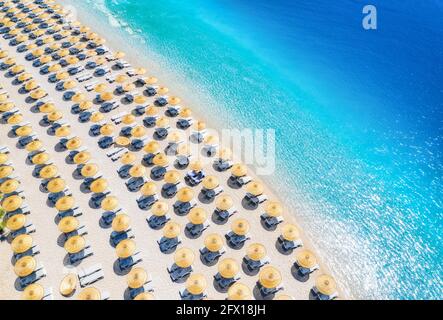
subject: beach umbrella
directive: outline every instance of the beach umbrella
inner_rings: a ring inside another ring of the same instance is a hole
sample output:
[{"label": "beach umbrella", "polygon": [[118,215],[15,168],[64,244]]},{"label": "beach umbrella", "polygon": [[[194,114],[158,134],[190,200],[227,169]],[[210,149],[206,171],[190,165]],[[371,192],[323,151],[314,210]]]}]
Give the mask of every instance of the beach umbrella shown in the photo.
[{"label": "beach umbrella", "polygon": [[183,118],[187,118],[191,117],[192,113],[192,110],[189,108],[183,108],[180,112],[179,116]]},{"label": "beach umbrella", "polygon": [[100,98],[104,101],[109,101],[113,99],[113,93],[109,92],[103,92],[100,96]]},{"label": "beach umbrella", "polygon": [[104,114],[100,112],[96,112],[94,113],[93,113],[90,119],[91,122],[96,123],[102,121],[104,118]]},{"label": "beach umbrella", "polygon": [[31,248],[33,244],[33,240],[31,236],[27,234],[22,234],[18,236],[11,242],[11,247],[14,252],[18,254],[23,253],[27,251]]},{"label": "beach umbrella", "polygon": [[77,57],[71,56],[66,58],[66,62],[71,65],[76,64],[80,61]]},{"label": "beach umbrella", "polygon": [[78,235],[76,236],[71,237],[65,242],[64,247],[65,249],[68,253],[73,254],[77,253],[81,251],[85,248],[86,244],[86,243],[85,239],[81,236]]},{"label": "beach umbrella", "polygon": [[63,85],[64,89],[68,89],[67,90],[75,88],[77,85],[76,81],[72,80],[70,80],[66,81]]},{"label": "beach umbrella", "polygon": [[10,57],[10,58],[7,59],[3,62],[7,65],[12,65],[16,63],[16,62],[15,58]]},{"label": "beach umbrella", "polygon": [[282,280],[281,274],[279,270],[276,268],[272,266],[265,266],[260,270],[259,277],[259,281],[262,286],[269,289],[275,288],[279,286]]},{"label": "beach umbrella", "polygon": [[219,140],[217,136],[213,135],[208,135],[210,136],[207,136],[204,140],[205,145],[210,146],[215,146],[217,145]]},{"label": "beach umbrella", "polygon": [[167,157],[164,153],[158,153],[153,159],[153,161],[154,165],[159,166],[165,166],[169,164],[169,161]]},{"label": "beach umbrella", "polygon": [[247,167],[245,165],[241,164],[234,164],[232,168],[231,167],[231,172],[233,176],[240,177],[245,176],[247,173]]},{"label": "beach umbrella", "polygon": [[42,300],[44,295],[44,289],[40,284],[34,283],[35,284],[31,284],[26,287],[23,292],[22,297],[23,300]]},{"label": "beach umbrella", "polygon": [[179,233],[180,235],[181,229],[180,224],[172,221],[168,221],[170,222],[166,223],[163,229],[163,236],[170,239],[178,237]]},{"label": "beach umbrella", "polygon": [[103,192],[108,189],[108,184],[107,180],[103,178],[100,178],[93,181],[90,186],[90,190],[94,193],[99,193]]},{"label": "beach umbrella", "polygon": [[74,206],[75,202],[74,198],[71,196],[64,196],[57,200],[57,201],[55,205],[56,209],[61,212],[69,210]]},{"label": "beach umbrella", "polygon": [[168,183],[175,184],[179,182],[181,178],[181,176],[179,172],[175,170],[170,170],[165,173],[164,178],[165,182]]},{"label": "beach umbrella", "polygon": [[1,166],[0,169],[0,179],[2,179],[9,176],[14,170],[14,168],[10,166]]},{"label": "beach umbrella", "polygon": [[0,97],[0,102],[2,102],[2,103],[7,101],[9,98],[8,94],[4,93],[6,94],[1,94]]},{"label": "beach umbrella", "polygon": [[49,159],[50,158],[48,153],[42,152],[32,157],[32,163],[36,165],[40,165],[46,163]]},{"label": "beach umbrella", "polygon": [[[46,36],[43,40],[44,43],[47,44],[53,43],[56,40],[53,37],[49,36],[47,38]],[[51,60],[48,61],[51,61],[52,59],[52,57],[48,56],[46,56],[51,58]]]},{"label": "beach umbrella", "polygon": [[47,94],[44,90],[40,89],[38,89],[30,93],[31,98],[35,99],[36,100],[40,99],[46,96]]},{"label": "beach umbrella", "polygon": [[134,178],[138,178],[142,177],[146,174],[146,170],[144,166],[140,164],[138,165],[134,165],[129,171],[130,176]]},{"label": "beach umbrella", "polygon": [[146,82],[151,85],[156,84],[158,81],[159,80],[155,77],[148,77],[147,79],[146,77]]},{"label": "beach umbrella", "polygon": [[28,36],[24,35],[20,35],[16,37],[16,41],[19,43],[21,43],[27,41],[29,39]]},{"label": "beach umbrella", "polygon": [[55,132],[55,135],[58,137],[66,137],[70,135],[71,134],[71,130],[70,127],[66,126],[62,126],[58,128],[57,128]]},{"label": "beach umbrella", "polygon": [[129,78],[129,77],[123,74],[119,74],[121,75],[116,76],[115,82],[116,80],[116,82],[122,84],[120,83],[125,83]]},{"label": "beach umbrella", "polygon": [[136,70],[135,68],[135,73],[138,75],[142,75],[146,74],[147,70],[146,72],[146,69],[142,68],[137,68]]},{"label": "beach umbrella", "polygon": [[101,300],[101,294],[99,290],[93,287],[89,287],[84,289],[78,294],[77,299],[80,300]]},{"label": "beach umbrella", "polygon": [[251,300],[252,296],[250,288],[244,284],[237,282],[236,282],[230,286],[228,290],[228,300]]},{"label": "beach umbrella", "polygon": [[4,153],[0,153],[0,164],[3,164],[7,162],[9,158],[8,154]]},{"label": "beach umbrella", "polygon": [[305,249],[304,250],[300,250],[296,255],[296,261],[299,266],[304,268],[309,269],[313,268],[317,263],[317,260],[313,252]]},{"label": "beach umbrella", "polygon": [[75,217],[71,216],[64,217],[66,218],[61,219],[58,225],[59,230],[63,233],[69,233],[75,231],[79,226],[79,222]]},{"label": "beach umbrella", "polygon": [[117,232],[121,232],[125,231],[129,228],[130,224],[130,219],[128,215],[124,214],[119,214],[113,219],[112,224],[112,229]]},{"label": "beach umbrella", "polygon": [[72,101],[78,103],[79,103],[85,100],[86,98],[85,94],[81,93],[77,93],[72,97]]},{"label": "beach umbrella", "polygon": [[47,55],[43,56],[40,59],[40,63],[43,64],[50,63],[48,62],[52,61],[52,57],[50,56],[45,56]]},{"label": "beach umbrella", "polygon": [[40,150],[43,146],[42,142],[39,140],[34,140],[32,141],[26,145],[25,149],[29,152]]},{"label": "beach umbrella", "polygon": [[157,188],[155,183],[151,182],[148,182],[144,184],[141,189],[141,193],[145,196],[151,196],[156,194]]},{"label": "beach umbrella", "polygon": [[6,112],[11,110],[16,106],[11,102],[6,102],[8,103],[4,103],[0,104],[0,112]]},{"label": "beach umbrella", "polygon": [[35,259],[31,256],[26,256],[21,258],[15,263],[14,267],[14,271],[17,276],[21,277],[25,277],[31,274],[35,269],[37,264]]},{"label": "beach umbrella", "polygon": [[260,182],[256,181],[251,181],[247,186],[247,192],[253,195],[254,196],[258,196],[264,193],[264,188],[262,184]]},{"label": "beach umbrella", "polygon": [[158,94],[163,95],[167,94],[169,91],[170,90],[166,87],[160,87],[158,90]]},{"label": "beach umbrella", "polygon": [[8,194],[13,192],[16,191],[20,184],[16,179],[11,179],[4,181],[0,186],[0,193]]},{"label": "beach umbrella", "polygon": [[196,172],[200,172],[202,170],[203,166],[202,162],[198,160],[194,160],[196,161],[192,161],[189,166],[191,170],[195,171]]},{"label": "beach umbrella", "polygon": [[134,268],[128,273],[127,278],[127,283],[129,288],[134,289],[142,287],[147,281],[148,280],[148,276],[146,271],[143,268],[137,267],[135,268]]},{"label": "beach umbrella", "polygon": [[65,80],[69,78],[69,73],[62,71],[64,72],[60,72],[56,74],[57,81],[58,80]]},{"label": "beach umbrella", "polygon": [[190,275],[188,279],[186,281],[186,287],[187,291],[193,295],[199,295],[203,293],[207,286],[207,283],[205,278],[203,274],[202,274],[195,273]]},{"label": "beach umbrella", "polygon": [[11,71],[12,73],[17,74],[25,70],[24,66],[20,65],[17,65],[13,67],[12,66]]},{"label": "beach umbrella", "polygon": [[[60,49],[61,48],[61,44],[59,43],[54,43],[49,46],[50,49],[55,51]],[[56,71],[56,70],[51,71],[50,69],[51,72]]]},{"label": "beach umbrella", "polygon": [[24,214],[16,214],[9,218],[6,222],[6,228],[12,231],[15,231],[20,229],[24,226],[26,222],[26,218]]},{"label": "beach umbrella", "polygon": [[[99,83],[101,84],[97,84],[94,88],[94,90],[95,92],[104,94],[106,91],[108,87],[107,84],[103,83]],[[102,99],[104,98],[102,97],[101,97]],[[108,93],[110,93],[109,91]]]},{"label": "beach umbrella", "polygon": [[90,153],[86,151],[81,151],[83,152],[79,152],[74,156],[73,160],[75,164],[85,164],[91,159],[91,155]]},{"label": "beach umbrella", "polygon": [[166,117],[159,117],[156,121],[156,126],[160,128],[165,128],[169,126],[169,119]]},{"label": "beach umbrella", "polygon": [[23,120],[23,115],[19,113],[17,113],[8,118],[7,123],[11,125],[15,125],[21,123]]},{"label": "beach umbrella", "polygon": [[44,54],[44,50],[40,48],[36,48],[38,49],[35,49],[32,53],[33,56],[38,57],[42,56]]},{"label": "beach umbrella", "polygon": [[90,101],[82,101],[79,105],[79,106],[81,110],[85,110],[90,109],[93,105],[94,104]]},{"label": "beach umbrella", "polygon": [[282,294],[278,294],[278,296],[277,294],[273,300],[295,300],[294,297],[290,296],[291,295]]},{"label": "beach umbrella", "polygon": [[265,257],[266,255],[266,250],[265,246],[259,243],[254,243],[250,245],[249,245],[247,249],[247,255],[251,260],[255,261],[259,261]]},{"label": "beach umbrella", "polygon": [[177,151],[177,155],[188,156],[190,155],[190,148],[188,144],[182,144],[178,146]]},{"label": "beach umbrella", "polygon": [[90,163],[83,166],[80,171],[82,176],[87,177],[93,177],[98,171],[99,170],[97,165],[95,164]]},{"label": "beach umbrella", "polygon": [[122,117],[122,123],[125,124],[129,125],[130,124],[134,123],[136,119],[134,115],[132,114],[127,114]]},{"label": "beach umbrella", "polygon": [[188,187],[184,187],[177,191],[177,199],[181,202],[189,202],[193,199],[194,195],[194,193],[192,189]]},{"label": "beach umbrella", "polygon": [[277,217],[281,216],[283,212],[283,208],[281,204],[279,202],[275,201],[268,201],[268,202],[265,209],[266,214],[267,214],[272,217]]},{"label": "beach umbrella", "polygon": [[108,196],[102,200],[101,206],[102,210],[109,211],[111,211],[117,208],[118,205],[118,201],[116,197],[112,196]]},{"label": "beach umbrella", "polygon": [[143,292],[139,294],[133,299],[136,300],[155,300],[155,298],[153,294],[149,292]]},{"label": "beach umbrella", "polygon": [[120,160],[122,164],[128,165],[134,163],[136,159],[136,155],[134,153],[130,152],[126,152],[121,158]]},{"label": "beach umbrella", "polygon": [[284,240],[290,241],[294,241],[300,238],[300,234],[298,229],[295,225],[291,224],[286,224],[282,226],[281,233]]},{"label": "beach umbrella", "polygon": [[241,236],[245,236],[248,232],[250,227],[249,224],[249,222],[245,219],[237,219],[233,221],[231,225],[231,230],[236,234]]},{"label": "beach umbrella", "polygon": [[104,124],[100,129],[100,133],[103,135],[107,136],[112,135],[115,129],[115,126],[111,124]]},{"label": "beach umbrella", "polygon": [[39,107],[39,111],[45,113],[50,113],[56,110],[55,105],[52,103],[46,103],[44,104]]},{"label": "beach umbrella", "polygon": [[128,83],[124,85],[123,86],[123,90],[127,92],[131,91],[135,89],[135,85],[132,83]]},{"label": "beach umbrella", "polygon": [[204,244],[207,249],[212,252],[217,252],[221,250],[223,246],[223,239],[219,234],[215,233],[211,234],[209,234],[204,240]]},{"label": "beach umbrella", "polygon": [[88,33],[90,31],[90,27],[86,26],[83,26],[78,30],[82,33]]},{"label": "beach umbrella", "polygon": [[138,125],[140,126],[135,126],[131,131],[131,135],[134,137],[138,138],[142,137],[146,135],[146,129],[142,126]]},{"label": "beach umbrella", "polygon": [[177,97],[172,97],[168,99],[168,103],[171,105],[178,105],[181,101],[181,99]]},{"label": "beach umbrella", "polygon": [[16,195],[13,195],[6,198],[2,201],[1,207],[7,212],[12,212],[20,208],[23,202],[23,200],[20,196]]},{"label": "beach umbrella", "polygon": [[65,188],[66,187],[66,183],[63,179],[59,178],[55,178],[55,179],[50,180],[47,185],[47,188],[49,192],[54,193],[62,192]]},{"label": "beach umbrella", "polygon": [[74,150],[79,148],[82,144],[82,142],[80,138],[79,137],[75,137],[71,139],[66,143],[66,148],[69,150]]},{"label": "beach umbrella", "polygon": [[20,127],[15,130],[15,134],[20,137],[22,137],[30,135],[32,132],[32,127],[30,126],[25,125]]},{"label": "beach umbrella", "polygon": [[191,209],[188,215],[188,218],[191,223],[197,225],[203,224],[207,219],[207,212],[202,208],[196,207],[192,209]]},{"label": "beach umbrella", "polygon": [[40,178],[47,179],[48,179],[52,178],[56,176],[58,172],[58,170],[57,166],[53,165],[45,165],[40,171]]},{"label": "beach umbrella", "polygon": [[132,256],[135,251],[136,247],[136,242],[130,239],[124,239],[126,240],[122,240],[116,247],[116,253],[119,258],[123,258],[124,259],[129,257]]},{"label": "beach umbrella", "polygon": [[193,250],[189,248],[183,247],[182,247],[175,252],[174,257],[174,261],[177,266],[181,268],[186,268],[190,267],[193,263],[195,259],[195,256]]},{"label": "beach umbrella", "polygon": [[322,274],[324,275],[321,275],[316,278],[315,285],[318,291],[322,294],[329,296],[333,295],[336,292],[337,288],[335,279],[331,276],[326,274]]},{"label": "beach umbrella", "polygon": [[222,194],[216,198],[216,207],[220,210],[225,211],[231,209],[233,206],[233,201],[231,197],[225,194]]},{"label": "beach umbrella", "polygon": [[59,291],[62,296],[69,296],[73,293],[76,288],[78,281],[78,277],[75,273],[71,273],[66,275],[63,279],[60,284]]},{"label": "beach umbrella", "polygon": [[97,56],[97,52],[94,50],[88,50],[87,52],[86,50],[86,55],[89,57]]},{"label": "beach umbrella", "polygon": [[75,45],[75,48],[79,49],[77,50],[82,50],[86,48],[88,45],[85,43],[79,43]]},{"label": "beach umbrella", "polygon": [[174,132],[169,133],[168,137],[168,141],[170,142],[174,142],[176,143],[180,141],[182,141],[182,139],[183,135],[181,133],[177,131],[172,131]]},{"label": "beach umbrella", "polygon": [[30,80],[32,77],[33,76],[29,73],[24,73],[18,76],[18,80],[22,82]]},{"label": "beach umbrella", "polygon": [[130,140],[129,138],[122,136],[118,136],[115,140],[115,144],[119,146],[125,147],[129,145],[131,141]]},{"label": "beach umbrella", "polygon": [[116,59],[120,59],[124,58],[126,54],[124,52],[120,51],[119,51],[115,53],[114,54],[114,58]]},{"label": "beach umbrella", "polygon": [[219,181],[217,177],[215,176],[206,176],[203,180],[203,185],[205,189],[211,190],[217,188],[219,185]]},{"label": "beach umbrella", "polygon": [[200,132],[201,131],[205,130],[206,128],[206,123],[202,121],[201,122],[200,120],[196,122],[194,126],[194,130],[195,129]]},{"label": "beach umbrella", "polygon": [[0,59],[6,58],[8,56],[8,52],[4,50],[1,50],[0,53]]},{"label": "beach umbrella", "polygon": [[160,147],[159,143],[156,141],[151,141],[147,143],[143,149],[143,151],[149,153],[153,153],[158,151]]},{"label": "beach umbrella", "polygon": [[49,72],[57,72],[61,70],[62,68],[60,64],[55,64],[51,65],[48,69]]},{"label": "beach umbrella", "polygon": [[166,215],[167,212],[169,208],[168,204],[166,202],[158,201],[156,202],[155,202],[151,208],[151,210],[152,214],[158,217]]},{"label": "beach umbrella", "polygon": [[236,260],[231,258],[226,258],[219,262],[218,267],[218,271],[223,278],[227,279],[231,279],[235,277],[239,272],[239,266]]}]

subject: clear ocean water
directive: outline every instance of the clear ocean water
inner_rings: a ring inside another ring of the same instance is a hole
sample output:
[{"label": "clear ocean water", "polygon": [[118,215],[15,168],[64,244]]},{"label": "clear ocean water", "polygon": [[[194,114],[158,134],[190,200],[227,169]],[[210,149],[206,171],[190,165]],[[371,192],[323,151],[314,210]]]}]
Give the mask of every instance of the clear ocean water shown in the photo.
[{"label": "clear ocean water", "polygon": [[124,50],[126,42],[139,52],[138,58],[146,59],[147,66],[161,79],[176,79],[169,87],[191,88],[186,93],[199,103],[191,106],[226,127],[276,128],[277,138],[277,173],[266,179],[284,198],[323,258],[351,297],[366,299],[443,299],[443,145],[443,0],[369,1],[378,8],[378,30],[367,31],[362,28],[362,8],[368,2],[357,0],[255,0],[159,0],[64,0],[79,6],[81,16],[106,36],[115,38]]}]

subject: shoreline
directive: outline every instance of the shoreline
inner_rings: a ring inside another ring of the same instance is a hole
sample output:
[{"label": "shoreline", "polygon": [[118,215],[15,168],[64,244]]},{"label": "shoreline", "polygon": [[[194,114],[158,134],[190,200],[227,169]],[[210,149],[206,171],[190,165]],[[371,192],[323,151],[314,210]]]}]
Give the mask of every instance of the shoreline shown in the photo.
[{"label": "shoreline", "polygon": [[[109,34],[105,32],[106,27],[101,24],[99,20],[92,19],[95,14],[86,12],[76,4],[74,6],[77,10],[82,12],[86,17],[75,17],[81,23],[90,27],[95,32],[102,36],[106,34],[104,38],[108,41],[105,45],[114,51],[122,51],[126,53],[125,60],[135,67],[146,67],[148,71],[149,76],[156,76],[159,80],[159,84],[164,85],[170,89],[174,94],[182,99],[182,104],[184,104],[192,109],[194,118],[205,120],[209,127],[218,132],[223,129],[221,122],[216,120],[207,114],[203,117],[199,116],[202,112],[198,106],[206,104],[217,103],[211,98],[209,93],[197,93],[191,90],[192,84],[187,82],[184,75],[172,71],[167,62],[162,60],[159,55],[155,54],[143,40],[140,44],[136,44],[123,36],[125,26],[119,26],[113,25],[109,20],[109,27],[119,32]],[[325,273],[333,275],[337,280],[338,278],[331,270],[328,266],[327,262],[323,256],[318,254],[318,248],[311,239],[312,234],[309,236],[303,224],[302,219],[291,212],[285,212],[285,221],[290,221],[299,227],[305,248],[309,248],[313,250],[318,260],[321,269]],[[278,193],[271,187],[274,183],[271,175],[267,176],[256,175],[252,165],[247,165],[249,172],[254,172],[252,178],[256,177],[263,182],[265,189],[265,194],[269,195],[269,199],[275,199],[281,202],[288,208],[287,201],[281,201],[281,197],[275,195]],[[342,299],[352,299],[352,295],[349,289],[346,289],[342,283],[338,281],[337,285],[339,294]],[[302,204],[295,199],[293,202],[303,207],[307,204]],[[67,0],[57,0],[58,3],[64,5]],[[134,48],[126,47],[124,44],[129,42]],[[136,54],[137,50],[142,50],[142,55]],[[227,118],[236,117],[233,115],[228,115]],[[89,21],[98,21],[93,24]],[[162,63],[157,63],[160,59]],[[291,211],[296,210],[291,207]],[[149,54],[144,55],[145,51]],[[185,83],[181,86],[179,83]],[[144,48],[140,47],[144,44]]]}]

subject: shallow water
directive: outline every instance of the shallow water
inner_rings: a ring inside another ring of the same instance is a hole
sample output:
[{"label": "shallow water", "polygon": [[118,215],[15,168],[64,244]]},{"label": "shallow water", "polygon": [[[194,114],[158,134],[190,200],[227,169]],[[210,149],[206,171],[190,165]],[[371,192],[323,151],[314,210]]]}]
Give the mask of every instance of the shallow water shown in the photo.
[{"label": "shallow water", "polygon": [[93,24],[100,25],[105,37],[124,37],[147,58],[151,58],[150,70],[163,70],[166,79],[177,73],[176,83],[167,85],[192,88],[193,101],[203,102],[192,106],[222,127],[275,128],[277,137],[277,173],[267,179],[288,203],[332,271],[345,286],[351,296],[358,298],[436,299],[443,297],[443,248],[442,244],[443,172],[442,152],[443,128],[443,28],[441,21],[443,7],[440,1],[372,1],[378,8],[378,30],[366,31],[361,26],[363,1],[345,0],[333,3],[325,0],[295,1],[284,0],[266,1],[229,0],[219,1],[188,0],[138,1],[133,0],[77,1],[66,0],[78,5]]}]

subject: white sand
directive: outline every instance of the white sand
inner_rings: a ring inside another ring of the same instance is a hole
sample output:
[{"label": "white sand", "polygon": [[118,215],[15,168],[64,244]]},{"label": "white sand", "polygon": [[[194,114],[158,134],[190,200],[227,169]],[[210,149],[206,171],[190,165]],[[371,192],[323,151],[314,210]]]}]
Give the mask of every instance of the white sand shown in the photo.
[{"label": "white sand", "polygon": [[[93,156],[92,162],[98,164],[104,177],[108,180],[112,194],[117,196],[123,209],[131,218],[131,224],[137,244],[137,251],[141,251],[144,261],[137,265],[146,269],[153,279],[154,293],[157,299],[179,299],[178,291],[185,285],[172,283],[165,268],[173,264],[173,254],[166,255],[161,253],[156,242],[161,236],[163,232],[150,229],[146,222],[147,211],[140,210],[135,202],[140,193],[131,193],[127,191],[123,180],[119,178],[116,171],[122,165],[118,162],[113,163],[97,145],[98,138],[92,138],[87,134],[91,123],[80,124],[77,120],[77,116],[70,113],[71,103],[66,103],[61,99],[62,93],[55,91],[54,85],[47,82],[47,76],[40,76],[37,69],[24,59],[25,54],[17,54],[14,49],[8,46],[8,42],[0,37],[0,45],[17,58],[17,63],[24,65],[50,96],[60,110],[64,111],[64,118],[71,125],[73,134],[80,137]],[[30,105],[24,102],[26,95],[17,94],[18,87],[11,84],[12,79],[6,79],[2,71],[0,78],[0,82],[21,111],[27,121],[31,122],[34,131],[44,143],[44,147],[51,153],[51,160],[58,166],[61,177],[65,179],[76,201],[76,206],[80,207],[84,214],[79,219],[82,225],[86,226],[89,232],[85,238],[94,251],[94,255],[83,261],[78,267],[87,267],[101,262],[106,278],[93,285],[99,289],[109,291],[112,299],[122,299],[127,286],[125,276],[117,275],[112,269],[117,257],[109,242],[110,229],[103,229],[98,225],[102,210],[91,209],[88,204],[91,194],[83,194],[80,190],[81,181],[73,179],[71,175],[76,166],[64,163],[67,152],[55,152],[54,147],[60,139],[47,135],[46,129],[38,124],[44,114],[30,112]],[[183,229],[188,221],[186,217],[179,217],[172,212],[172,205],[176,199],[164,200],[169,203],[172,220],[182,224],[182,245],[193,249],[196,254],[196,259],[193,265],[194,271],[204,273],[208,282],[207,294],[210,299],[224,299],[226,295],[215,290],[212,284],[212,276],[217,273],[217,266],[207,267],[199,261],[198,249],[203,246],[204,236],[215,232],[223,235],[230,230],[230,223],[237,218],[246,218],[250,223],[251,238],[241,250],[234,250],[226,246],[228,251],[222,258],[235,258],[240,264],[249,243],[260,242],[266,246],[272,264],[282,272],[284,289],[283,293],[288,294],[297,299],[307,299],[316,275],[329,272],[321,262],[321,270],[315,272],[307,282],[302,283],[294,279],[291,273],[291,267],[294,261],[294,255],[285,256],[279,253],[274,246],[280,231],[270,232],[264,230],[260,223],[260,215],[264,210],[263,206],[252,212],[242,209],[241,201],[246,192],[245,188],[238,190],[230,189],[226,183],[230,173],[216,173],[209,164],[204,169],[207,175],[214,175],[218,176],[225,191],[232,196],[239,211],[226,225],[211,224],[201,237],[195,240],[188,239],[183,233]],[[17,139],[6,137],[11,125],[0,125],[0,146],[7,145],[12,152],[11,160],[21,180],[31,212],[28,220],[35,224],[37,231],[33,234],[34,242],[41,247],[41,253],[37,257],[37,261],[44,265],[49,275],[39,282],[46,287],[52,287],[56,299],[64,298],[58,293],[59,282],[69,270],[63,262],[67,252],[56,242],[60,234],[54,220],[57,211],[45,205],[47,195],[39,191],[40,180],[31,176],[33,166],[25,164],[26,151],[16,148]],[[15,299],[20,297],[20,292],[14,289],[15,275],[10,260],[12,253],[8,244],[4,241],[0,246],[0,273],[0,299]],[[241,282],[247,284],[252,290],[259,276],[249,276],[240,271]],[[114,115],[126,110],[132,110],[135,105],[127,107],[123,106],[104,116],[109,120]],[[215,208],[215,204],[205,205],[199,203],[210,215]],[[288,213],[284,215],[286,222],[296,223],[292,215]],[[265,193],[271,199],[278,199],[267,187]],[[311,247],[308,239],[302,234],[305,249]],[[196,195],[201,189],[201,185],[194,188]],[[147,129],[148,136],[152,136],[153,129]],[[157,181],[158,191],[163,183]],[[140,125],[143,116],[136,119]],[[95,94],[91,93],[87,96],[92,99]],[[106,82],[104,77],[97,81]],[[139,160],[143,152],[138,152]],[[164,141],[162,147],[167,145]]]}]

